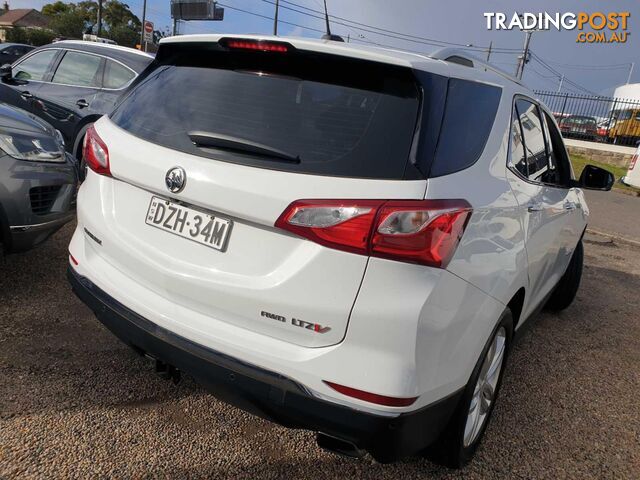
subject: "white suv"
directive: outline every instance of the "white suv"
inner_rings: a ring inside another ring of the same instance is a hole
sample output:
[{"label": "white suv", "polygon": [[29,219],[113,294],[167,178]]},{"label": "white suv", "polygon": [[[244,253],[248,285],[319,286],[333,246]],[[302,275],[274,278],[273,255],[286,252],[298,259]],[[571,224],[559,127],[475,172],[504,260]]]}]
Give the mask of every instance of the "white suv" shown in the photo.
[{"label": "white suv", "polygon": [[475,451],[492,411],[513,334],[541,307],[566,308],[577,291],[582,265],[582,239],[588,213],[580,187],[609,189],[613,180],[608,172],[590,166],[576,182],[554,118],[521,84],[477,61],[446,51],[431,57],[324,41],[244,36],[195,35],[164,39],[155,60],[112,114],[87,131],[84,153],[90,171],[78,195],[78,225],[70,245],[69,278],[76,293],[119,338],[157,361],[156,366],[170,376],[179,371],[190,373],[223,400],[285,425],[317,431],[320,446],[352,456],[366,451],[382,463],[427,450],[435,459],[455,467],[464,464]]}]

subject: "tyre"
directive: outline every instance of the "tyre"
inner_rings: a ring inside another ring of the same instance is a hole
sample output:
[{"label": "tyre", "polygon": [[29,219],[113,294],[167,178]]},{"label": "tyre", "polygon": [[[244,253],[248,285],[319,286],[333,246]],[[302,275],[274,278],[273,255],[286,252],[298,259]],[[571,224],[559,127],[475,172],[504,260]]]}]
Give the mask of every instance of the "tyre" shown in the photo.
[{"label": "tyre", "polygon": [[553,311],[560,311],[567,308],[573,301],[577,293],[580,284],[583,266],[583,244],[581,239],[574,252],[566,271],[556,286],[551,296],[545,305],[545,309]]},{"label": "tyre", "polygon": [[461,468],[471,460],[480,443],[491,417],[499,391],[513,334],[513,318],[511,312],[507,307],[503,313],[474,368],[473,372],[460,401],[447,426],[436,442],[427,450],[426,457],[439,464],[452,468]]}]

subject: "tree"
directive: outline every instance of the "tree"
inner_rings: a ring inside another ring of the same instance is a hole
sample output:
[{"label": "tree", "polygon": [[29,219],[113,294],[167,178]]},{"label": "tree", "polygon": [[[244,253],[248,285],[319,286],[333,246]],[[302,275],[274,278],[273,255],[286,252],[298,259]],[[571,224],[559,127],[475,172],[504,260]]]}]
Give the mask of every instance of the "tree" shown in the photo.
[{"label": "tree", "polygon": [[[43,6],[42,13],[51,19],[50,28],[57,34],[64,37],[81,38],[83,33],[96,30],[98,3],[91,0],[84,0],[76,4],[72,3],[64,3],[58,0],[56,2]],[[127,46],[135,46],[140,35],[141,29],[141,23],[138,17],[132,13],[128,5],[118,0],[105,0],[103,4],[102,19],[103,23],[102,36],[112,39],[119,44]]]},{"label": "tree", "polygon": [[60,36],[68,38],[81,38],[86,28],[84,20],[74,11],[67,11],[69,12],[60,13],[51,19],[49,25],[50,29]]},{"label": "tree", "polygon": [[106,33],[107,38],[114,40],[117,44],[130,47],[134,47],[139,41],[140,35],[139,31],[132,28],[126,25],[118,25],[120,26],[111,27]]},{"label": "tree", "polygon": [[62,2],[58,0],[55,3],[44,5],[41,12],[44,15],[48,17],[53,18],[61,14],[68,13],[74,9],[75,5]]},{"label": "tree", "polygon": [[28,28],[27,31],[28,39],[28,43],[35,46],[39,46],[43,45],[50,44],[56,36],[51,30],[35,28]]},{"label": "tree", "polygon": [[27,44],[29,39],[28,40],[28,35],[26,29],[22,27],[16,27],[9,29],[7,29],[6,34],[6,41],[12,43],[20,43]]},{"label": "tree", "polygon": [[15,27],[7,30],[6,37],[6,42],[22,43],[37,46],[48,44],[52,41],[55,35],[52,31],[38,28],[31,28]]},{"label": "tree", "polygon": [[107,29],[118,27],[126,26],[139,29],[141,25],[140,19],[130,11],[129,6],[117,0],[109,0],[103,4],[103,19]]}]

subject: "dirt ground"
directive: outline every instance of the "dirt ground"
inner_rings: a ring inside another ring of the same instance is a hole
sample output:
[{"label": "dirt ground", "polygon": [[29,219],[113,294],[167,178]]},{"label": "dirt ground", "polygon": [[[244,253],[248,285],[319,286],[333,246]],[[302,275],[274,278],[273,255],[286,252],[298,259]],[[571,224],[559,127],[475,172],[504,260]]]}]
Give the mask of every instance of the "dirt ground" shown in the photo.
[{"label": "dirt ground", "polygon": [[380,465],[367,458],[354,460],[327,453],[317,447],[313,433],[282,428],[217,401],[187,377],[178,387],[153,375],[150,366],[110,334],[71,292],[65,277],[70,225],[33,252],[0,259],[0,479],[48,478],[372,478],[409,478],[636,479],[640,478],[640,249],[592,236],[587,237],[584,280],[575,303],[562,314],[542,313],[525,333],[512,354],[495,414],[476,459],[463,471],[446,470],[417,457],[393,465]]}]

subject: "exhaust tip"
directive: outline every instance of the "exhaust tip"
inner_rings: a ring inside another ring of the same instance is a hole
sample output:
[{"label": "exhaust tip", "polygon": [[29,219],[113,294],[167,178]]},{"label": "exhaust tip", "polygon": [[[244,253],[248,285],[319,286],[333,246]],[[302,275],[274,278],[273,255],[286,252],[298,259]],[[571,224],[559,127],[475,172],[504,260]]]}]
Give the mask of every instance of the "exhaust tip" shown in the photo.
[{"label": "exhaust tip", "polygon": [[357,447],[354,443],[331,436],[321,432],[317,432],[317,443],[319,447],[330,452],[354,458],[360,458],[364,456],[365,451]]}]

